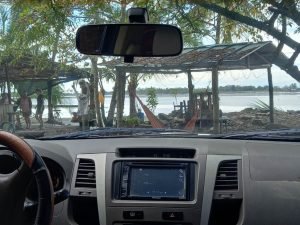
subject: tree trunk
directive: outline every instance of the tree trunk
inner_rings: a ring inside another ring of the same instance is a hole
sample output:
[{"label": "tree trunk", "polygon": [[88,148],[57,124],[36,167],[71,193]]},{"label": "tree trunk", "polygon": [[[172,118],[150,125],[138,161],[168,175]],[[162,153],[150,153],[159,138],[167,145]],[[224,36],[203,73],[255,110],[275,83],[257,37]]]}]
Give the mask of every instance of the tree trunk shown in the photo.
[{"label": "tree trunk", "polygon": [[216,44],[220,44],[221,42],[221,27],[222,17],[219,13],[217,16],[216,32],[216,40],[215,38]]},{"label": "tree trunk", "polygon": [[89,98],[90,102],[90,114],[91,118],[89,119],[94,119],[98,118],[96,116],[95,103],[94,92],[95,94],[94,81],[94,77],[92,77],[94,76],[90,77],[89,76],[88,81],[90,85],[90,100]]},{"label": "tree trunk", "polygon": [[270,123],[273,124],[274,122],[274,106],[273,89],[273,83],[272,78],[271,67],[269,67],[267,68],[268,74],[268,78],[269,94],[269,100],[270,116]]},{"label": "tree trunk", "polygon": [[94,77],[93,88],[94,86],[94,99],[95,107],[97,122],[97,126],[100,127],[104,127],[104,123],[103,122],[101,113],[100,108],[100,104],[98,96],[99,91],[98,86],[99,80],[98,71],[97,62],[97,58],[92,56],[90,57],[92,69],[92,74]]},{"label": "tree trunk", "polygon": [[126,0],[122,0],[121,3],[121,14],[120,23],[124,23],[126,20],[126,4],[127,6]]},{"label": "tree trunk", "polygon": [[[212,69],[212,84],[213,110],[213,125],[214,133],[218,133],[220,132],[219,115],[220,117],[219,108],[219,101],[218,78],[218,69],[217,67],[218,65]],[[216,44],[220,44],[221,38],[221,26],[222,18],[220,14],[219,13],[217,17],[216,34]]]},{"label": "tree trunk", "polygon": [[53,85],[52,84],[52,80],[48,80],[47,83],[47,93],[48,97],[47,95],[48,107],[48,121],[49,123],[53,123],[54,121],[53,111],[52,98],[52,89]]},{"label": "tree trunk", "polygon": [[4,66],[5,71],[6,79],[8,94],[8,100],[10,105],[12,103],[11,99],[12,101],[11,96],[11,85],[8,72],[8,67],[6,62]]},{"label": "tree trunk", "polygon": [[130,103],[130,117],[135,117],[137,116],[136,105],[136,90],[138,85],[137,82],[137,77],[138,75],[134,73],[131,73],[130,76],[130,80],[128,86],[129,97]]},{"label": "tree trunk", "polygon": [[117,82],[117,127],[119,127],[123,124],[122,123],[124,108],[125,95],[126,83],[126,73],[125,71],[117,70],[116,78]]},{"label": "tree trunk", "polygon": [[219,117],[219,101],[218,78],[218,70],[217,68],[213,68],[212,73],[212,85],[213,103],[213,125],[214,133],[218,133],[220,132]]},{"label": "tree trunk", "polygon": [[[113,126],[113,122],[115,114],[115,110],[117,105],[117,94],[119,93],[118,84],[118,73],[116,76],[114,90],[113,88],[112,96],[109,109],[107,118],[106,123],[107,126]],[[122,0],[121,3],[121,12],[120,23],[125,23],[126,17],[126,0]],[[102,110],[102,114],[104,110],[104,108],[103,107]]]},{"label": "tree trunk", "polygon": [[115,85],[113,90],[111,100],[109,109],[107,119],[107,126],[113,126],[113,121],[115,113],[115,109],[117,104],[117,90],[118,92],[117,85],[117,78],[115,84]]},{"label": "tree trunk", "polygon": [[194,92],[194,85],[192,83],[192,75],[191,71],[189,71],[187,72],[188,78],[188,85],[189,97],[189,101],[188,110],[191,118],[193,115],[195,110],[194,97],[193,90]]},{"label": "tree trunk", "polygon": [[107,122],[105,111],[105,97],[106,93],[102,82],[103,76],[102,78],[102,73],[98,73],[99,75],[99,81],[100,91],[103,97],[103,101],[98,100],[100,101],[100,109],[102,120],[103,125],[106,126]]},{"label": "tree trunk", "polygon": [[[102,104],[100,104],[100,109],[102,117],[102,120],[105,127],[107,123],[105,112],[105,107],[104,103]],[[102,92],[104,98],[105,98],[105,94],[104,90],[100,91]]]},{"label": "tree trunk", "polygon": [[[52,81],[50,80],[48,80],[48,122],[54,122],[53,110],[52,99]],[[55,38],[52,51],[52,58],[51,56],[52,68],[54,72],[55,66],[54,65],[56,56],[58,52],[58,46],[59,38],[61,30],[60,26],[59,28],[58,26],[55,31]]]}]

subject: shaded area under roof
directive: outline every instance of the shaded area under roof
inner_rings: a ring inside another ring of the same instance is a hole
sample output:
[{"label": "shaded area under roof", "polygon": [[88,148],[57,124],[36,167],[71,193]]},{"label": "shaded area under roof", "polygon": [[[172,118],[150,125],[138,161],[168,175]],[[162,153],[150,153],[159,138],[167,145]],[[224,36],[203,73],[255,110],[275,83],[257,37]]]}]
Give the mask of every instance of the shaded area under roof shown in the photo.
[{"label": "shaded area under roof", "polygon": [[[7,71],[8,77],[11,82],[34,81],[44,82],[51,80],[53,81],[53,85],[66,82],[71,81],[90,76],[90,74],[86,71],[78,68],[74,66],[67,65],[63,65],[58,63],[54,63],[52,64],[50,60],[45,61],[44,68],[37,68],[35,65],[34,58],[29,55],[24,57],[23,57],[15,62],[7,65]],[[7,81],[6,73],[6,69],[4,64],[0,64],[0,81]]]},{"label": "shaded area under roof", "polygon": [[[276,53],[276,46],[273,45],[271,41],[266,42],[248,43],[222,44],[196,47],[192,48],[185,48],[181,55],[173,57],[156,57],[148,58],[136,57],[134,63],[123,63],[123,59],[120,58],[99,64],[101,65],[123,69],[127,72],[148,73],[179,73],[189,71],[211,71],[213,67],[218,67],[219,70],[235,70],[268,68],[274,64],[283,69],[288,63],[289,58],[281,52],[274,61],[274,56]],[[298,69],[295,69],[295,72],[291,76],[298,81],[300,81],[300,73]]]}]

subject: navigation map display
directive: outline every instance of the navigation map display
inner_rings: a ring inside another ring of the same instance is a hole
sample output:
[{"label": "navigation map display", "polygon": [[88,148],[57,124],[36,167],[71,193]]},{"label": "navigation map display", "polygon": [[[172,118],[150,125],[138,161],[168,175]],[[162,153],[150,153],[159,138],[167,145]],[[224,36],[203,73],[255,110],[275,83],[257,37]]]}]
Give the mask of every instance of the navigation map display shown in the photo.
[{"label": "navigation map display", "polygon": [[187,187],[186,188],[187,181],[186,168],[180,167],[160,167],[156,168],[152,167],[131,167],[130,171],[129,180],[129,196],[132,198],[141,198],[164,199],[175,199],[182,200],[186,199]]}]

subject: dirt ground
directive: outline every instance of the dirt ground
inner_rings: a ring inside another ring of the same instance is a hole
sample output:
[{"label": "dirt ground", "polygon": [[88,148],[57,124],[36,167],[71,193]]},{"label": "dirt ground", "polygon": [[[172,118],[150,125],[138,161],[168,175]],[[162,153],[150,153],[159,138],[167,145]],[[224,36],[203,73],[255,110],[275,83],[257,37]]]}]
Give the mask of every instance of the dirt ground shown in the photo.
[{"label": "dirt ground", "polygon": [[228,132],[245,131],[269,130],[287,128],[300,128],[300,111],[275,111],[274,116],[274,122],[272,125],[270,122],[269,113],[267,112],[256,110],[258,109],[247,108],[240,112],[236,112],[228,113],[224,114],[224,117],[228,118]]},{"label": "dirt ground", "polygon": [[[44,122],[44,126],[41,130],[39,127],[39,123],[34,119],[32,119],[32,124],[31,129],[20,129],[16,130],[16,134],[19,136],[26,138],[34,138],[46,136],[51,136],[69,133],[77,131],[79,131],[79,124],[77,123],[70,123],[71,119],[69,118],[64,118],[61,125],[57,124],[50,124],[46,122]],[[22,125],[23,127],[26,125]]]}]

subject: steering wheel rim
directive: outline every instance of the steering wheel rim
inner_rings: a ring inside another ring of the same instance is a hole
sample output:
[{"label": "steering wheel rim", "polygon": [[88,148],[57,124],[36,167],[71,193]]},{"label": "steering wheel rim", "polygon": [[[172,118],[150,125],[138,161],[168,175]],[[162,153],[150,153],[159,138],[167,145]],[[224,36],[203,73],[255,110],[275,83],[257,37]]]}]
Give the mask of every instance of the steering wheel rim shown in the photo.
[{"label": "steering wheel rim", "polygon": [[[0,131],[0,145],[3,145],[7,147],[12,151],[19,155],[25,164],[31,171],[36,181],[38,193],[38,207],[35,220],[35,225],[50,225],[52,220],[54,204],[54,200],[53,187],[51,179],[49,173],[45,164],[40,156],[33,150],[31,146],[22,139],[10,133],[4,131]],[[21,183],[19,182],[10,182],[14,180],[13,179],[17,180],[18,179],[22,180],[19,175],[14,176],[10,175],[6,176],[0,176],[0,210],[5,209],[7,212],[5,201],[9,200],[9,195],[13,196],[15,195],[6,191],[7,187],[11,190],[9,185],[13,183]],[[25,190],[21,187],[20,187],[14,187],[16,188]],[[6,199],[3,202],[1,198]]]}]

